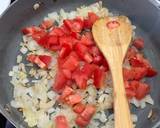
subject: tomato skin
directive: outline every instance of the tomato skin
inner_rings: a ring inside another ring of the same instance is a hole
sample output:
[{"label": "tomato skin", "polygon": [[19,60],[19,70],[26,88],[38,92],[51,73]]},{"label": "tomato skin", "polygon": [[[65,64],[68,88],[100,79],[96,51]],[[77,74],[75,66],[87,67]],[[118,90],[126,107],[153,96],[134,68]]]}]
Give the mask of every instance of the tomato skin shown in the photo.
[{"label": "tomato skin", "polygon": [[134,57],[135,55],[136,57],[137,51],[134,47],[132,47],[128,49],[126,57],[127,58],[129,59]]},{"label": "tomato skin", "polygon": [[78,58],[77,58],[71,54],[66,58],[66,60],[62,66],[63,69],[66,69],[71,71],[71,72],[75,70],[79,65],[79,61]]},{"label": "tomato skin", "polygon": [[47,68],[50,64],[52,60],[51,56],[45,55],[39,55],[39,58],[44,64],[45,62],[46,66]]},{"label": "tomato skin", "polygon": [[69,86],[65,86],[64,90],[62,92],[62,94],[61,94],[59,99],[63,101],[65,98],[72,94],[74,94],[74,90],[70,87]]},{"label": "tomato skin", "polygon": [[84,22],[84,28],[90,29],[93,25],[95,21],[99,19],[99,17],[93,12],[89,12],[88,15],[88,19],[85,19]]},{"label": "tomato skin", "polygon": [[80,114],[84,111],[85,107],[85,105],[81,103],[78,104],[77,104],[73,107],[73,111],[78,114]]},{"label": "tomato skin", "polygon": [[78,56],[82,59],[89,63],[91,63],[93,61],[93,57],[91,55],[88,51],[89,49],[84,45],[80,43],[77,43],[75,47],[75,50]]},{"label": "tomato skin", "polygon": [[31,62],[32,63],[36,64],[37,65],[41,68],[48,68],[48,67],[51,62],[51,57],[47,55],[36,55],[32,54],[28,56],[27,55],[27,60]]},{"label": "tomato skin", "polygon": [[75,18],[77,19],[69,20],[67,19],[63,21],[64,25],[72,32],[81,32],[83,28],[83,20],[79,18]]},{"label": "tomato skin", "polygon": [[60,115],[55,118],[55,122],[56,126],[54,127],[59,128],[69,128],[69,125],[67,120],[65,116],[64,115]]},{"label": "tomato skin", "polygon": [[52,87],[53,87],[53,90],[59,93],[62,92],[62,91],[65,87],[65,85],[67,81],[67,79],[63,72],[64,71],[59,70],[56,75],[55,80],[55,82]]},{"label": "tomato skin", "polygon": [[53,28],[49,33],[49,35],[58,36],[59,37],[64,35],[64,30],[63,32],[62,28],[56,27],[57,28]]},{"label": "tomato skin", "polygon": [[100,89],[104,84],[104,82],[106,74],[104,70],[104,69],[97,67],[94,72],[94,84],[97,89]]},{"label": "tomato skin", "polygon": [[126,80],[139,80],[145,77],[147,73],[147,68],[143,67],[132,67],[131,69],[123,68],[123,73],[125,81]]},{"label": "tomato skin", "polygon": [[127,95],[128,99],[131,99],[136,96],[136,93],[132,90],[130,89],[126,89],[126,97]]},{"label": "tomato skin", "polygon": [[144,47],[144,40],[141,38],[137,38],[133,40],[133,46],[134,46],[138,49],[143,49]]},{"label": "tomato skin", "polygon": [[89,123],[89,122],[85,120],[80,116],[78,116],[75,121],[78,126],[82,127],[82,128],[87,126]]},{"label": "tomato skin", "polygon": [[77,69],[77,70],[73,72],[72,77],[72,78],[76,83],[80,89],[86,89],[87,85],[87,79],[85,74],[84,76],[84,73],[79,70],[81,69]]},{"label": "tomato skin", "polygon": [[84,110],[80,115],[84,120],[89,121],[90,121],[92,117],[96,111],[96,110],[95,106],[91,105],[87,105]]},{"label": "tomato skin", "polygon": [[44,29],[48,29],[52,27],[53,25],[53,21],[51,20],[44,20],[40,25],[41,28]]},{"label": "tomato skin", "polygon": [[88,36],[82,35],[80,42],[81,43],[87,46],[90,46],[94,44],[94,41],[90,38],[86,37]]},{"label": "tomato skin", "polygon": [[143,99],[149,92],[150,91],[150,87],[146,84],[144,83],[140,83],[136,91],[136,96],[135,97],[139,100]]},{"label": "tomato skin", "polygon": [[152,67],[149,67],[147,71],[146,77],[147,76],[148,77],[152,77],[156,75],[157,75],[157,71]]},{"label": "tomato skin", "polygon": [[67,97],[66,96],[66,100],[67,104],[68,104],[72,106],[81,102],[82,101],[82,97],[78,94],[77,93],[70,95]]}]

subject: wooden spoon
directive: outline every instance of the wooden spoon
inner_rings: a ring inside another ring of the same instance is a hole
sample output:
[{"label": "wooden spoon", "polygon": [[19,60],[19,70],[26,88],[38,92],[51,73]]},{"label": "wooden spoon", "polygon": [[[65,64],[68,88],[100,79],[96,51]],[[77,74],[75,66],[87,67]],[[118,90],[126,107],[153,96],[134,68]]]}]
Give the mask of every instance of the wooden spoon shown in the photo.
[{"label": "wooden spoon", "polygon": [[119,16],[117,17],[108,17],[97,20],[94,24],[92,30],[93,36],[96,42],[96,43],[106,59],[107,59],[110,69],[110,70],[112,74],[114,91],[114,103],[115,123],[115,128],[133,128],[132,124],[130,112],[128,102],[125,91],[123,79],[122,70],[122,66],[124,58],[128,48],[131,41],[132,33],[132,27],[130,22],[127,17],[123,16]]}]

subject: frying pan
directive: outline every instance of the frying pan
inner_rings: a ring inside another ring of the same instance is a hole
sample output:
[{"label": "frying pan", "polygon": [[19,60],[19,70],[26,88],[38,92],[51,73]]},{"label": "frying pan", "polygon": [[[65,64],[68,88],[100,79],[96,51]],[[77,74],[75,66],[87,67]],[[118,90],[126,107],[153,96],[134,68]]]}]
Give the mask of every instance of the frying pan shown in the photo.
[{"label": "frying pan", "polygon": [[[10,83],[10,78],[8,77],[8,73],[12,68],[16,61],[16,57],[18,54],[19,44],[21,40],[21,36],[20,32],[21,28],[27,26],[35,24],[39,24],[42,20],[44,16],[45,16],[50,12],[55,11],[59,11],[61,7],[68,11],[80,6],[81,5],[88,5],[92,3],[97,2],[97,0],[55,0],[57,1],[51,0],[18,0],[12,4],[10,8],[6,11],[0,19],[0,109],[3,115],[9,120],[18,128],[26,128],[27,124],[23,121],[22,114],[15,109],[11,107],[9,103],[12,99],[13,92],[13,88]],[[157,70],[160,74],[160,12],[159,7],[160,9],[160,4],[158,4],[158,0],[102,0],[104,6],[108,7],[109,9],[115,13],[123,14],[128,16],[137,27],[136,33],[145,39],[145,47],[144,52],[145,54],[152,64]],[[160,125],[160,81],[159,76],[147,80],[147,84],[148,82],[151,86],[151,95],[155,102],[154,106],[147,105],[146,109],[138,109],[133,106],[132,111],[138,115],[139,120],[137,124],[137,128],[160,128],[159,123]],[[147,119],[148,112],[153,109],[154,118]],[[40,2],[40,8],[35,11],[32,6],[37,2]]]}]

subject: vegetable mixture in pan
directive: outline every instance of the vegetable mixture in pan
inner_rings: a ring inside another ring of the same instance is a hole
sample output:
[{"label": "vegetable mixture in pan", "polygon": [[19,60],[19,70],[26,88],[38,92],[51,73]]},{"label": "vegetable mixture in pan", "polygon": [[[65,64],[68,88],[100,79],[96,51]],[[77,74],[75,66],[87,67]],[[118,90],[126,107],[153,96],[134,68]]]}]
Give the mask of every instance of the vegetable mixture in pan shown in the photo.
[{"label": "vegetable mixture in pan", "polygon": [[[83,6],[71,12],[65,12],[62,8],[58,14],[57,12],[49,13],[38,26],[30,26],[22,28],[23,40],[20,44],[20,53],[17,57],[17,63],[9,73],[12,78],[10,83],[14,86],[13,99],[10,104],[22,112],[25,122],[27,122],[29,127],[37,126],[39,128],[74,128],[78,127],[83,128],[87,127],[90,128],[113,128],[114,126],[113,102],[112,89],[112,79],[107,62],[102,54],[96,45],[91,32],[92,26],[96,20],[102,17],[113,16],[113,14],[109,12],[107,8],[102,7],[102,3],[98,2],[89,6]],[[146,103],[153,105],[154,103],[150,95],[149,95],[151,87],[145,81],[145,77],[154,77],[157,73],[148,60],[144,56],[141,50],[144,48],[144,40],[133,32],[132,45],[128,50],[123,66],[123,71],[126,93],[129,102],[137,107],[142,108],[146,107]],[[132,117],[135,124],[137,120],[137,116],[133,114]],[[112,28],[115,24],[107,24]],[[133,24],[133,30],[137,29]]]}]

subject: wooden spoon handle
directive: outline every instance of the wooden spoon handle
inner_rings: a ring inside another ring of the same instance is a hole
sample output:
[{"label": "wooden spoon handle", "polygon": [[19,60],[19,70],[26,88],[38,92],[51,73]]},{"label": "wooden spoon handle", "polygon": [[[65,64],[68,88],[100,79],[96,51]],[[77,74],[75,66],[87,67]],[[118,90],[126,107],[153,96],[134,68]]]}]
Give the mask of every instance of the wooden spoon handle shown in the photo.
[{"label": "wooden spoon handle", "polygon": [[[114,88],[114,105],[115,121],[115,128],[133,128],[132,122],[131,119],[129,106],[128,101],[126,97],[126,95],[124,85],[122,72],[122,68],[121,64],[114,64],[113,68],[111,70],[113,80]],[[120,106],[122,107],[119,107]]]}]

